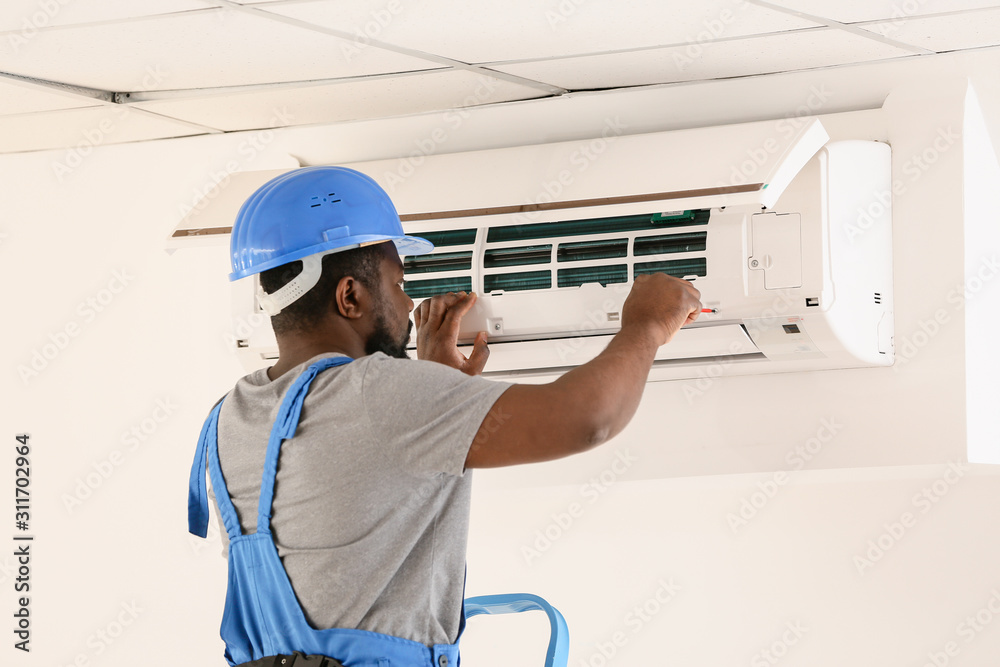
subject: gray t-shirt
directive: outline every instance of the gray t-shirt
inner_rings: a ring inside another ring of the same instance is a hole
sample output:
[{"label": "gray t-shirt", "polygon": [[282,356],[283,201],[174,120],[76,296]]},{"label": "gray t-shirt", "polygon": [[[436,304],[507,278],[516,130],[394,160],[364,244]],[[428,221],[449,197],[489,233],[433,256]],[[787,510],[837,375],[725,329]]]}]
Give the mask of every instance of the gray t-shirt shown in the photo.
[{"label": "gray t-shirt", "polygon": [[[510,384],[470,376],[435,362],[391,358],[379,352],[319,373],[305,398],[297,433],[281,446],[270,525],[278,552],[307,620],[315,628],[355,628],[402,637],[428,645],[455,642],[458,633],[463,593],[472,474],[463,470],[467,452],[489,409]],[[224,478],[245,534],[255,532],[264,456],[269,434],[285,391],[308,365],[334,353],[318,355],[271,382],[263,368],[239,380],[224,402],[219,417],[219,455]],[[223,528],[224,551],[229,540]]]}]

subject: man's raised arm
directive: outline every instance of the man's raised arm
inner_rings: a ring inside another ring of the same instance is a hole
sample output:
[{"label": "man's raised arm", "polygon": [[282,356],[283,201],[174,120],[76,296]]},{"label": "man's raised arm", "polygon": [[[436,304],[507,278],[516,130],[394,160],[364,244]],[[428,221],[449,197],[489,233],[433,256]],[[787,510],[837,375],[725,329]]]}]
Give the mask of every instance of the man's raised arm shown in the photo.
[{"label": "man's raised arm", "polygon": [[[621,330],[598,356],[548,384],[538,385],[514,384],[501,395],[480,427],[466,459],[466,468],[497,467],[552,460],[584,451],[603,443],[621,431],[631,419],[637,408],[657,349],[669,341],[681,326],[697,319],[701,309],[700,294],[689,282],[658,273],[638,276],[623,307]],[[435,304],[424,302],[416,314],[419,336],[436,334],[457,336],[458,322],[471,306],[475,296],[452,297]],[[476,351],[468,360],[485,363],[484,342],[477,339]],[[430,318],[432,307],[439,316]]]}]

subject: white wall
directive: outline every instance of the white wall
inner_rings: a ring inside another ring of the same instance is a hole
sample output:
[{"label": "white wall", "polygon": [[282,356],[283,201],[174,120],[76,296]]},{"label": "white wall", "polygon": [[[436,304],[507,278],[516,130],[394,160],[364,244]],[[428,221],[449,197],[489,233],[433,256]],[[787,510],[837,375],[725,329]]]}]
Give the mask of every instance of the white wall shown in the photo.
[{"label": "white wall", "polygon": [[[616,441],[577,459],[530,468],[477,472],[468,594],[524,590],[542,595],[565,611],[573,637],[572,665],[766,664],[753,656],[781,638],[788,622],[807,628],[780,665],[919,665],[954,641],[953,664],[980,665],[1000,653],[1000,624],[987,609],[980,632],[960,627],[1000,590],[994,565],[1000,557],[999,484],[993,468],[977,467],[955,475],[918,452],[964,451],[964,402],[916,392],[873,396],[904,432],[909,418],[927,424],[911,442],[886,444],[914,449],[913,465],[889,468],[798,471],[783,486],[768,485],[773,473],[672,478],[700,428],[713,431],[712,441],[739,445],[718,450],[718,457],[751,457],[765,470],[783,469],[780,456],[820,428],[815,413],[856,425],[857,396],[823,393],[824,374],[726,379],[694,421],[663,420],[664,406],[679,404],[676,383],[652,384],[636,422]],[[67,159],[67,151],[0,156],[0,264],[10,303],[4,329],[3,430],[10,441],[0,478],[13,480],[13,435],[24,430],[32,434],[32,654],[2,647],[3,664],[84,665],[169,664],[201,651],[197,664],[224,664],[217,632],[226,584],[217,538],[206,543],[186,535],[185,488],[197,433],[208,408],[242,373],[226,344],[230,315],[225,246],[163,252],[163,242],[194,195],[233,159],[244,169],[275,168],[288,152],[311,164],[403,156],[441,120],[432,114],[412,119],[167,141],[98,148],[60,181],[52,166]],[[822,81],[841,91],[824,113],[880,106],[888,89],[917,90],[896,117],[933,134],[935,120],[920,116],[920,94],[912,82],[969,73],[983,102],[995,146],[1000,135],[996,54],[854,68],[511,105],[472,112],[442,151],[590,136],[609,113],[621,113],[635,132],[790,115]],[[937,226],[913,217],[922,230],[896,251],[927,268],[925,283],[897,282],[897,336],[911,334],[963,275],[961,226],[945,219]],[[474,619],[465,642],[467,665],[506,665],[505,656],[541,665],[542,620],[531,615],[523,619]],[[966,361],[949,350],[967,332],[959,318],[911,363],[913,383],[930,388],[954,384]],[[731,413],[743,390],[773,388],[792,417],[741,426]],[[12,547],[0,555],[0,609],[8,620],[14,608]],[[908,206],[938,201],[930,171]],[[18,376],[36,350],[52,356],[37,376]],[[869,539],[889,548],[871,567],[854,562],[869,550]],[[745,525],[730,526],[745,500],[762,505]],[[848,450],[867,439],[846,427],[836,444]],[[662,578],[680,588],[667,603],[655,602]],[[945,250],[959,252],[944,259],[948,280],[938,278],[934,261]],[[946,492],[935,502],[914,499],[924,488]],[[629,613],[648,601],[647,621]],[[683,437],[667,440],[678,422]],[[146,429],[140,442],[126,434]]]}]

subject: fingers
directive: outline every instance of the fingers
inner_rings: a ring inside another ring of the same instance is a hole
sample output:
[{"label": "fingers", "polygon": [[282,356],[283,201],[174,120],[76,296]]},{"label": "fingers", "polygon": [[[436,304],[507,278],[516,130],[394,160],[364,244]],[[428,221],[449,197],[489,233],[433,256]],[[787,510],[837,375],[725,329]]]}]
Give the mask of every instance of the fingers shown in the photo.
[{"label": "fingers", "polygon": [[423,319],[428,324],[435,328],[439,328],[445,315],[454,304],[466,295],[465,291],[457,293],[451,292],[445,294],[432,297],[421,303],[421,307],[427,304]]},{"label": "fingers", "polygon": [[477,297],[476,293],[470,293],[460,292],[461,298],[451,304],[444,315],[442,321],[442,329],[446,328],[453,331],[457,335],[458,330],[462,317],[472,308],[476,301]]},{"label": "fingers", "polygon": [[426,321],[426,314],[429,304],[427,300],[423,300],[414,311],[414,321],[415,327],[419,329],[423,321]]},{"label": "fingers", "polygon": [[477,297],[475,293],[467,293],[463,291],[456,293],[450,292],[446,294],[436,296],[423,300],[415,311],[415,325],[418,329],[425,325],[434,330],[445,328],[457,331],[457,327],[461,319],[474,305]]},{"label": "fingers", "polygon": [[469,356],[466,365],[465,372],[470,375],[480,375],[484,368],[490,353],[487,344],[487,332],[479,332],[476,337],[472,351]]}]

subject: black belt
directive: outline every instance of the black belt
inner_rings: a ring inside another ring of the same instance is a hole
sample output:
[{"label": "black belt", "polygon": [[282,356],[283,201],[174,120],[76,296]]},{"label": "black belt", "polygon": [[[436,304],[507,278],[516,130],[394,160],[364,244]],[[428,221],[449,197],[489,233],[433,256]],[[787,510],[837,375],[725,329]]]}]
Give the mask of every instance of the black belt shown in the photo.
[{"label": "black belt", "polygon": [[236,667],[343,667],[341,662],[333,658],[317,655],[304,655],[300,652],[296,651],[291,655],[278,655],[261,658],[250,662],[242,663]]}]

